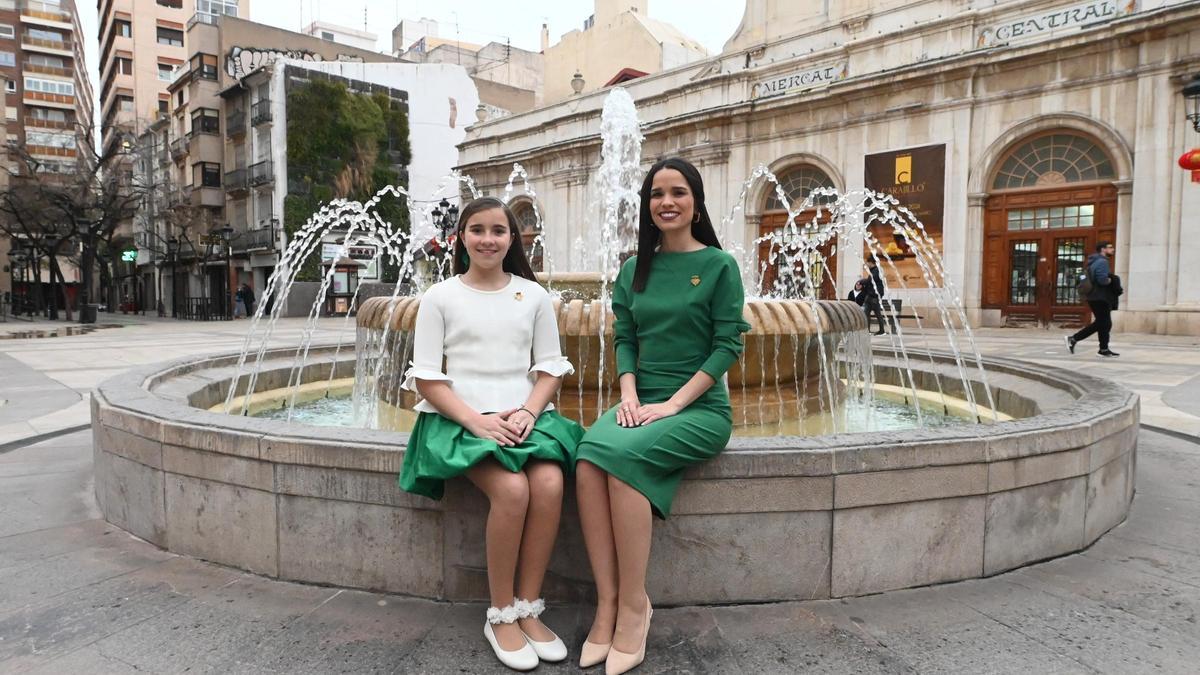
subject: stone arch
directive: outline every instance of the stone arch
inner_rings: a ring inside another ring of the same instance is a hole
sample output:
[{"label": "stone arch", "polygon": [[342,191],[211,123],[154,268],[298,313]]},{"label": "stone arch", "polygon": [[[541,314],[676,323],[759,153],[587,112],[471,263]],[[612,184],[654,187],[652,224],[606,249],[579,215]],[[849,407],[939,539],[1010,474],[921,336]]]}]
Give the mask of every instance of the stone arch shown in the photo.
[{"label": "stone arch", "polygon": [[968,194],[984,194],[991,191],[992,182],[1000,166],[1001,161],[1020,145],[1033,137],[1058,130],[1078,133],[1092,140],[1107,153],[1112,163],[1115,175],[1113,181],[1126,181],[1132,179],[1132,153],[1128,145],[1118,132],[1108,125],[1078,113],[1065,112],[1031,118],[1012,125],[992,142],[973,165],[968,180]]},{"label": "stone arch", "polygon": [[[843,177],[833,164],[821,156],[811,153],[795,153],[780,158],[771,163],[768,167],[773,174],[780,177],[799,167],[810,166],[823,172],[828,178],[834,187],[840,191],[844,191],[846,185]],[[760,217],[765,212],[767,203],[774,189],[774,183],[762,179],[753,189],[752,193],[747,196],[747,202],[745,206],[745,212],[749,215]]]},{"label": "stone arch", "polygon": [[536,203],[534,199],[528,195],[517,195],[510,199],[508,205],[517,221],[518,228],[521,235],[523,249],[534,271],[542,271],[544,266],[545,247],[543,242],[540,246],[534,246],[536,237],[540,234],[535,217],[535,212],[542,217],[541,228],[543,232],[545,228],[545,213],[540,204]]},{"label": "stone arch", "polygon": [[536,204],[533,198],[527,195],[516,195],[508,203],[509,208],[513,213],[517,220],[520,231],[524,234],[532,232],[536,222],[535,217],[535,207],[537,214],[541,214],[544,219],[544,213],[539,204]]}]

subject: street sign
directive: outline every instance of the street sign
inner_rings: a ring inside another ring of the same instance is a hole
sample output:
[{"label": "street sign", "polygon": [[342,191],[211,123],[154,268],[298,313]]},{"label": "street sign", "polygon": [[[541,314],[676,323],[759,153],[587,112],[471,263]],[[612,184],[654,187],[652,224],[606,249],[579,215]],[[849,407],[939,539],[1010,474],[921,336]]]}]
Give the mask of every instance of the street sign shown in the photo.
[{"label": "street sign", "polygon": [[209,234],[205,235],[200,235],[198,238],[200,245],[219,246],[223,244],[223,240],[219,234]]}]

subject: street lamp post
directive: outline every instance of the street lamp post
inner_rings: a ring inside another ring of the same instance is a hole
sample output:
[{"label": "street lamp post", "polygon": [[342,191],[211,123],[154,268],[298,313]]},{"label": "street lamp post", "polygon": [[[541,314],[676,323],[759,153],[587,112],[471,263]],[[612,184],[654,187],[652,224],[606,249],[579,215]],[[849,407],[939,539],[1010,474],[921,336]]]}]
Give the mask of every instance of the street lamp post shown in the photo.
[{"label": "street lamp post", "polygon": [[225,278],[227,287],[227,291],[224,298],[224,305],[223,310],[226,318],[232,318],[233,293],[234,292],[232,280],[231,257],[232,255],[231,244],[232,237],[234,230],[231,225],[227,224],[218,230],[222,241],[226,260],[226,273]]},{"label": "street lamp post", "polygon": [[[448,200],[443,198],[431,212],[431,217],[433,221],[439,229],[441,236],[441,241],[448,243],[451,232],[457,224],[459,211],[458,207],[449,203]],[[446,249],[448,254],[452,256],[452,249],[447,245]],[[453,271],[453,259],[449,268]]]},{"label": "street lamp post", "polygon": [[1194,75],[1189,83],[1182,88],[1182,94],[1185,100],[1186,112],[1187,119],[1191,122],[1194,130],[1200,134],[1200,75]]},{"label": "street lamp post", "polygon": [[179,243],[178,239],[173,236],[167,240],[168,253],[170,258],[171,274],[171,287],[172,295],[171,312],[172,318],[178,318],[177,307],[177,301],[178,297],[176,289],[176,259]]}]

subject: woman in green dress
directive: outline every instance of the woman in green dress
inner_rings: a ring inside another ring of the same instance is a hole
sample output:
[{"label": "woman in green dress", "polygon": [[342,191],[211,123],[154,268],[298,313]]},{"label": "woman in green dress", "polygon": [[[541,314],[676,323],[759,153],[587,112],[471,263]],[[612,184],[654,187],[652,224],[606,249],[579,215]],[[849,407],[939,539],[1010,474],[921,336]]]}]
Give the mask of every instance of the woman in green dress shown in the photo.
[{"label": "woman in green dress", "polygon": [[741,335],[750,328],[743,318],[744,295],[739,269],[732,256],[721,249],[705,206],[703,184],[697,169],[680,158],[660,160],[649,171],[642,187],[638,254],[623,264],[613,291],[614,341],[622,400],[587,431],[577,449],[576,484],[582,528],[597,589],[598,609],[579,661],[583,668],[605,661],[608,675],[623,673],[643,662],[651,611],[644,585],[651,543],[652,517],[666,518],[684,470],[709,459],[723,450],[732,432],[731,408],[723,376],[743,350]]}]

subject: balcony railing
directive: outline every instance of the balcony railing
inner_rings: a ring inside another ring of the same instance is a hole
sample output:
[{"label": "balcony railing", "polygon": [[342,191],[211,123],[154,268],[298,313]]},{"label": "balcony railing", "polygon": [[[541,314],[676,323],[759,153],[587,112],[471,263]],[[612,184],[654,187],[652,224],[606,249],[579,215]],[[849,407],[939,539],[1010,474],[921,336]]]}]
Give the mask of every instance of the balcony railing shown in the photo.
[{"label": "balcony railing", "polygon": [[73,43],[70,39],[66,39],[59,41],[32,37],[27,33],[22,33],[21,40],[23,45],[55,49],[67,51],[71,51],[73,47]]},{"label": "balcony railing", "polygon": [[272,183],[274,178],[273,171],[273,165],[272,161],[268,160],[254,164],[249,167],[250,171],[250,185],[257,186]]},{"label": "balcony railing", "polygon": [[245,121],[246,123],[245,113],[241,111],[227,113],[226,118],[226,133],[227,137],[232,138],[244,134],[246,129]]},{"label": "balcony railing", "polygon": [[[276,244],[277,234],[275,227],[270,226],[263,229],[252,230],[235,235],[232,245],[234,252],[242,253],[259,250],[273,250]],[[272,218],[271,223],[277,222]]]},{"label": "balcony railing", "polygon": [[201,23],[209,25],[217,25],[217,19],[214,15],[196,12],[187,22],[186,27],[189,31],[196,23]]},{"label": "balcony railing", "polygon": [[23,98],[32,101],[39,101],[64,104],[75,104],[75,97],[71,95],[25,90],[23,93]]},{"label": "balcony railing", "polygon": [[25,73],[37,73],[46,74],[64,77],[69,77],[73,76],[73,72],[70,68],[37,64],[26,61],[22,67]]},{"label": "balcony railing", "polygon": [[253,103],[251,110],[251,122],[253,126],[272,121],[271,103],[270,99],[265,98]]},{"label": "balcony railing", "polygon": [[25,0],[16,3],[17,7],[22,15],[30,17],[70,24],[72,23],[72,19],[70,15],[63,13],[60,4],[51,4],[34,0]]},{"label": "balcony railing", "polygon": [[224,180],[224,185],[225,191],[231,193],[244,191],[248,189],[248,174],[246,168],[240,168],[225,173]]},{"label": "balcony railing", "polygon": [[167,203],[169,207],[173,207],[187,204],[191,201],[192,188],[190,186],[171,190],[167,194]]},{"label": "balcony railing", "polygon": [[72,122],[46,119],[42,119],[30,116],[26,116],[23,124],[27,127],[34,127],[46,129],[67,130],[74,130],[76,125]]},{"label": "balcony railing", "polygon": [[187,155],[188,149],[189,138],[185,135],[184,137],[173,139],[170,144],[170,151],[173,159],[178,160]]}]

